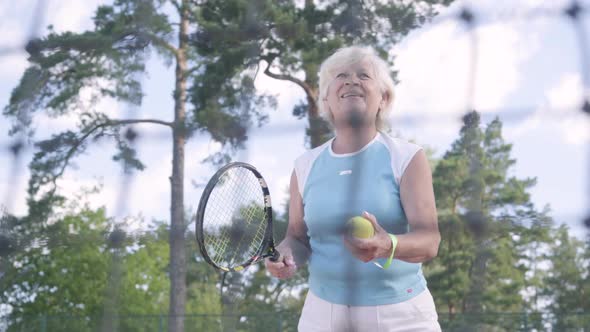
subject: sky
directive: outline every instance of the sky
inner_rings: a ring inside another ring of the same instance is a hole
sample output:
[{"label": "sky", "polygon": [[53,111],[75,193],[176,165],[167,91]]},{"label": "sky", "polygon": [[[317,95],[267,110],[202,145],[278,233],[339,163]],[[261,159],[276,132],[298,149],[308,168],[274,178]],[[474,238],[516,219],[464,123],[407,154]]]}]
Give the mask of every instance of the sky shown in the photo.
[{"label": "sky", "polygon": [[[393,135],[414,141],[435,151],[435,156],[442,156],[456,137],[461,124],[457,120],[470,106],[482,112],[484,120],[488,121],[497,115],[504,123],[504,138],[513,145],[512,156],[518,161],[510,173],[518,178],[535,177],[538,183],[530,190],[534,204],[539,208],[550,205],[555,221],[567,223],[575,234],[582,236],[587,233],[580,220],[590,213],[590,119],[579,110],[584,95],[589,90],[583,88],[580,61],[580,50],[572,24],[561,12],[570,1],[512,0],[460,1],[443,10],[435,21],[412,32],[391,50],[399,80],[391,123]],[[144,218],[138,223],[169,219],[171,159],[170,133],[164,127],[147,125],[136,128],[140,134],[136,147],[147,168],[129,178],[127,187],[119,165],[111,160],[114,151],[112,142],[102,140],[92,145],[85,154],[75,159],[75,163],[58,183],[63,193],[70,196],[100,184],[102,190],[88,198],[92,207],[106,206],[110,215],[121,216],[128,214]],[[284,203],[294,159],[305,151],[305,120],[298,120],[291,115],[292,106],[304,97],[302,92],[291,83],[273,80],[260,74],[256,82],[258,90],[277,96],[278,106],[269,112],[269,121],[264,127],[251,129],[246,149],[237,153],[234,159],[251,163],[259,169],[269,184],[275,209]],[[80,32],[92,28],[91,18],[97,5],[111,2],[104,0],[70,1],[47,0],[41,17],[33,16],[36,1],[0,1],[0,48],[18,48],[36,25],[42,33],[45,26],[52,24],[55,30]],[[105,99],[91,106],[114,117],[121,118],[128,116],[172,120],[174,70],[155,55],[148,61],[148,74],[142,80],[145,97],[140,108]],[[29,174],[26,167],[32,156],[32,149],[26,150],[18,165],[17,177],[11,170],[15,162],[6,149],[13,140],[7,135],[11,123],[4,119],[0,123],[0,146],[5,149],[0,158],[0,203],[16,214],[26,214],[26,184]],[[216,169],[201,161],[219,148],[206,134],[198,134],[186,146],[186,208],[196,211],[202,187]],[[23,51],[0,54],[0,106],[4,107],[27,66],[27,54]],[[77,118],[52,118],[42,115],[35,119],[37,139],[48,138],[51,133],[76,126]],[[466,6],[470,6],[478,19],[475,29],[469,30],[460,22],[450,18]],[[472,44],[474,32],[478,53],[472,99],[468,96]],[[590,31],[589,18],[582,16],[584,29]],[[590,7],[590,0],[580,2]]]}]

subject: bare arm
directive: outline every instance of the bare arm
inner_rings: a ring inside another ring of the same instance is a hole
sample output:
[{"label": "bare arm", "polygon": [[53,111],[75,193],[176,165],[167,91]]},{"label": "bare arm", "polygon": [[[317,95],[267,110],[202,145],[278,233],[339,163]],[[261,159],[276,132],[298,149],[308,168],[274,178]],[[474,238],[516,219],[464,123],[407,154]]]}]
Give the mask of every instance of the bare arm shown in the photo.
[{"label": "bare arm", "polygon": [[434,258],[437,254],[440,241],[440,234],[438,228],[437,214],[433,189],[431,171],[425,154],[422,150],[417,152],[408,166],[400,182],[400,194],[402,205],[406,215],[410,228],[410,233],[397,235],[398,243],[395,252],[394,258],[409,262],[423,262]]},{"label": "bare arm", "polygon": [[281,256],[277,262],[272,262],[268,259],[264,262],[269,272],[276,277],[283,279],[292,277],[295,273],[298,265],[305,264],[311,252],[309,243],[309,239],[307,235],[307,229],[303,217],[304,216],[302,199],[298,189],[297,179],[295,171],[293,171],[290,182],[289,220],[286,235],[277,248]]},{"label": "bare arm", "polygon": [[282,248],[286,249],[292,253],[296,263],[298,265],[304,264],[307,260],[311,251],[307,234],[307,228],[305,224],[303,216],[304,216],[302,198],[299,192],[298,187],[297,178],[294,170],[291,175],[290,186],[289,217],[287,232],[285,237],[277,247],[280,253]]}]

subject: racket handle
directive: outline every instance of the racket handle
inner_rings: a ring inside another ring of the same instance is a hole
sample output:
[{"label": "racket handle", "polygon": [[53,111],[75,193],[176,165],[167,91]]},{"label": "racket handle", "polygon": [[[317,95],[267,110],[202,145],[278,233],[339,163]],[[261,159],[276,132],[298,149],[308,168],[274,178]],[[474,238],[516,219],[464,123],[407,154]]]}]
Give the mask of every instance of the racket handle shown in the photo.
[{"label": "racket handle", "polygon": [[272,254],[269,259],[270,261],[275,262],[279,260],[280,256],[280,254],[278,250],[274,249],[272,252]]}]

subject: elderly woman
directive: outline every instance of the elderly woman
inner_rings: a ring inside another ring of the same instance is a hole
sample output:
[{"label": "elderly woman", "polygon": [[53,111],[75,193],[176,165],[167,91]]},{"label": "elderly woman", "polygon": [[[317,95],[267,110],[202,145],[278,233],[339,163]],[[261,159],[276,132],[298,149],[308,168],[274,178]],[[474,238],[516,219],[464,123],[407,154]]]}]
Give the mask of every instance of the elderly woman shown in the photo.
[{"label": "elderly woman", "polygon": [[[440,331],[434,303],[421,269],[421,263],[436,256],[440,240],[430,168],[423,150],[417,145],[389,136],[382,131],[393,101],[393,84],[387,64],[370,47],[347,47],[339,50],[324,61],[320,68],[319,79],[319,109],[334,127],[335,137],[324,144],[305,153],[296,160],[290,183],[289,223],[286,237],[277,248],[283,256],[276,262],[266,261],[266,265],[271,274],[279,278],[290,278],[296,271],[297,267],[309,260],[309,289],[298,325],[300,331]],[[370,238],[356,238],[343,231],[343,227],[350,218],[359,215],[369,220],[376,232]]]}]

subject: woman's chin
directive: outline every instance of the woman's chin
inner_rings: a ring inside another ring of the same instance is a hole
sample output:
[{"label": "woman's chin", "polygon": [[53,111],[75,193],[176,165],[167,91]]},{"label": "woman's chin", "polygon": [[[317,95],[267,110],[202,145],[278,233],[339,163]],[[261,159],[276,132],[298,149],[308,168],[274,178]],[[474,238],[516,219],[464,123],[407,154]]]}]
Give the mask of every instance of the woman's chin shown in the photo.
[{"label": "woman's chin", "polygon": [[366,110],[356,109],[350,109],[345,112],[342,112],[342,117],[337,122],[342,126],[355,128],[364,126],[364,124],[368,122]]}]

